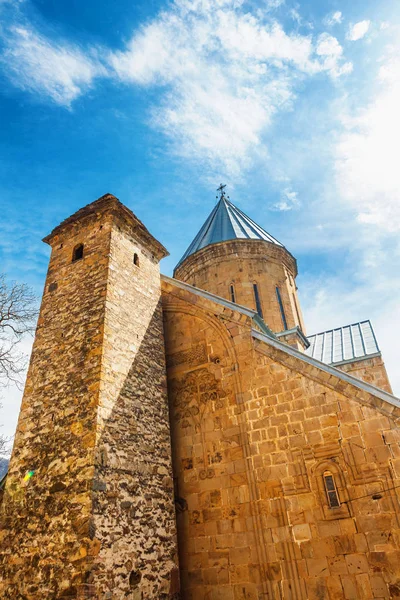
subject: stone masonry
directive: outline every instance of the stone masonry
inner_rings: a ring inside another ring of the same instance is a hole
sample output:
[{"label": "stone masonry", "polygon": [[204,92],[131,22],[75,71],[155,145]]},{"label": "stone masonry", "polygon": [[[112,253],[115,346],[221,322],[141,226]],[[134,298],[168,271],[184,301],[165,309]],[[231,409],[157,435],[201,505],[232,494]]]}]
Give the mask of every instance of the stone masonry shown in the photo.
[{"label": "stone masonry", "polygon": [[[178,287],[170,280],[163,283],[163,298],[172,429],[174,471],[181,509],[177,516],[183,598],[201,600],[278,599],[315,600],[400,598],[400,537],[398,488],[400,484],[400,401],[389,404],[374,395],[375,388],[364,389],[341,379],[340,371],[333,369],[331,374],[303,361],[299,352],[294,358],[286,353],[284,344],[275,343],[279,348],[254,338],[252,321],[239,312]],[[334,477],[340,502],[337,508],[329,507],[324,482],[326,473]]]},{"label": "stone masonry", "polygon": [[[1,526],[2,574],[0,598],[12,600],[36,600],[86,597],[102,599],[141,598],[166,599],[174,596],[178,585],[175,541],[176,537],[173,492],[158,260],[167,253],[137,219],[111,195],[107,195],[65,221],[46,240],[53,248],[5,493]],[[83,258],[72,263],[74,248],[83,243]],[[25,473],[34,471],[32,478],[26,480]]]},{"label": "stone masonry", "polygon": [[338,366],[337,368],[371,384],[392,394],[392,389],[388,377],[385,365],[381,356],[376,356],[357,361],[344,363]]},{"label": "stone masonry", "polygon": [[231,301],[230,285],[234,288],[235,300],[237,304],[257,309],[254,294],[254,284],[257,284],[263,318],[273,332],[278,333],[285,329],[275,288],[279,288],[288,330],[298,326],[305,331],[299,303],[295,281],[297,274],[297,264],[295,258],[283,247],[265,241],[242,239],[237,239],[206,247],[187,258],[174,272],[174,277],[189,284]]},{"label": "stone masonry", "polygon": [[[200,249],[181,262],[174,275],[184,281],[159,275],[158,262],[167,253],[129,210],[108,194],[67,219],[45,239],[53,249],[2,507],[0,530],[1,565],[0,600],[106,599],[110,600],[400,600],[400,400],[393,396],[380,354],[334,368],[304,354],[304,329],[295,286],[296,261],[285,248],[262,240],[232,239]],[[257,315],[253,284],[257,283],[264,321]],[[275,287],[279,287],[286,328]],[[231,300],[231,284],[235,292],[235,304]]]}]

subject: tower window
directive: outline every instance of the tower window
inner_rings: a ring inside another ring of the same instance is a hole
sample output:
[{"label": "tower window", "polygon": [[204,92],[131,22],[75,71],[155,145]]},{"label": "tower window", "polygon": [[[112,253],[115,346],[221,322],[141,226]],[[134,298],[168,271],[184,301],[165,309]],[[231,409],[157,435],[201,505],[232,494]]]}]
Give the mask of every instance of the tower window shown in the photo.
[{"label": "tower window", "polygon": [[231,300],[234,304],[236,302],[235,293],[235,289],[233,284],[231,284],[230,287],[230,294]]},{"label": "tower window", "polygon": [[134,257],[133,261],[135,266],[139,267],[139,257],[137,253],[134,253]]},{"label": "tower window", "polygon": [[262,319],[263,317],[263,316],[260,298],[258,287],[258,286],[255,282],[253,285],[254,295],[256,307],[257,312]]},{"label": "tower window", "polygon": [[295,308],[297,319],[299,327],[301,327],[301,324],[300,315],[296,298],[295,294],[293,294],[293,300]]},{"label": "tower window", "polygon": [[330,509],[331,508],[336,508],[340,507],[340,503],[336,485],[334,479],[333,475],[328,472],[323,475],[326,494]]},{"label": "tower window", "polygon": [[279,306],[284,330],[288,330],[286,317],[285,313],[281,296],[280,292],[279,287],[276,287],[276,293]]},{"label": "tower window", "polygon": [[74,262],[83,258],[84,249],[84,245],[82,244],[76,245],[73,251],[72,262]]}]

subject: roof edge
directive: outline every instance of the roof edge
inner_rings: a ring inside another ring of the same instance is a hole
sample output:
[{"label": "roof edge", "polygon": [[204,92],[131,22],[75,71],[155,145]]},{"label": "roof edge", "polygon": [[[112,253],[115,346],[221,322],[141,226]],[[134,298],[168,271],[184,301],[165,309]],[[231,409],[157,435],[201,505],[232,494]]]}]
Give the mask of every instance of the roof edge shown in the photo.
[{"label": "roof edge", "polygon": [[310,347],[310,343],[308,339],[305,335],[302,330],[299,326],[295,326],[295,327],[275,334],[276,339],[277,338],[283,337],[286,335],[293,334],[297,334],[305,346],[306,349]]},{"label": "roof edge", "polygon": [[190,265],[191,261],[196,262],[198,258],[215,248],[221,248],[233,244],[252,244],[254,245],[265,244],[269,247],[276,249],[280,252],[284,252],[289,257],[288,264],[292,264],[294,272],[294,276],[297,277],[298,273],[297,260],[284,245],[280,244],[280,245],[274,243],[267,240],[251,238],[234,238],[230,239],[211,243],[201,248],[181,259],[174,268],[173,273],[175,278],[176,273],[185,269],[188,264]]},{"label": "roof edge", "polygon": [[368,354],[358,357],[356,357],[352,359],[348,359],[341,361],[329,363],[328,364],[334,367],[349,364],[360,362],[373,358],[382,357],[382,353],[380,351],[374,353]]},{"label": "roof edge", "polygon": [[275,335],[261,318],[256,311],[242,305],[237,304],[211,293],[171,277],[161,274],[161,280],[174,286],[187,291],[211,301],[219,304],[227,308],[245,315],[251,319],[263,332],[267,336],[275,337]]},{"label": "roof edge", "polygon": [[170,255],[167,250],[149,231],[146,227],[130,209],[121,202],[118,198],[108,192],[94,201],[83,207],[65,219],[51,231],[48,235],[43,238],[44,242],[50,245],[53,238],[61,233],[66,228],[80,220],[85,219],[97,213],[113,212],[118,214],[136,230],[141,234],[151,243],[158,253],[160,258]]},{"label": "roof edge", "polygon": [[363,391],[373,395],[395,407],[400,409],[400,399],[393,395],[367,383],[362,380],[355,377],[330,365],[323,363],[312,357],[297,350],[292,346],[287,345],[275,339],[273,339],[255,330],[252,330],[252,336],[257,339],[279,350],[283,351],[291,356],[311,365],[352,385]]}]

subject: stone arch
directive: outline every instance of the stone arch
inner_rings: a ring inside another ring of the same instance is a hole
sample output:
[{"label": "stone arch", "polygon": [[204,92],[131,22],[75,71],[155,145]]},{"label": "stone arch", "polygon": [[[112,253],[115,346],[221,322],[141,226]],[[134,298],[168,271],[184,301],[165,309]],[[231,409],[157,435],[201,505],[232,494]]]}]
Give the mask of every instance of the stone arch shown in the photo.
[{"label": "stone arch", "polygon": [[[347,518],[351,516],[351,505],[346,483],[346,481],[341,463],[337,457],[323,460],[317,463],[311,470],[312,478],[312,485],[316,488],[325,519],[330,520],[343,518]],[[332,476],[337,493],[340,505],[337,507],[332,507],[329,502],[327,494],[326,483],[324,479],[328,474]]]},{"label": "stone arch", "polygon": [[[258,557],[258,563],[262,574],[261,583],[266,597],[273,597],[273,585],[265,566],[273,560],[268,558],[266,532],[262,525],[262,517],[260,509],[257,484],[254,471],[248,459],[251,455],[247,426],[244,410],[241,409],[243,393],[243,388],[236,350],[233,340],[233,336],[223,322],[224,316],[219,317],[195,303],[191,304],[183,299],[181,303],[175,300],[171,302],[164,302],[163,310],[165,314],[180,314],[198,319],[202,321],[215,331],[215,335],[219,337],[225,350],[227,358],[232,367],[231,375],[233,391],[236,397],[236,406],[241,408],[237,411],[240,443],[244,450],[245,470],[250,498],[253,508],[252,512],[253,528],[256,538],[256,549]],[[249,325],[249,336],[251,348],[255,347],[251,338],[251,329]],[[226,317],[230,323],[234,322],[233,313]]]}]

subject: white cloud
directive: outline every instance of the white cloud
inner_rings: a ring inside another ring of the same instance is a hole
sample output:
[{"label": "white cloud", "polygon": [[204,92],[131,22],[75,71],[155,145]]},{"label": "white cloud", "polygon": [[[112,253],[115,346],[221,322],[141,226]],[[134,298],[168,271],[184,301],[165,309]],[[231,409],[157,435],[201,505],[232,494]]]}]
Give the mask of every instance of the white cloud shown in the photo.
[{"label": "white cloud", "polygon": [[290,17],[299,25],[303,24],[302,23],[302,19],[300,14],[296,8],[292,8],[289,12]]},{"label": "white cloud", "polygon": [[280,24],[238,9],[241,3],[219,0],[219,6],[205,0],[179,0],[172,9],[164,13],[133,36],[124,51],[111,53],[109,63],[122,81],[146,85],[162,85],[164,90],[162,101],[153,111],[153,125],[165,132],[172,141],[174,153],[200,161],[232,178],[238,178],[262,149],[263,135],[277,111],[291,106],[298,80],[325,71],[335,78],[350,71],[351,65],[344,62],[340,45],[335,38],[319,39],[315,47],[312,37],[293,33],[286,33]]},{"label": "white cloud", "polygon": [[363,38],[367,33],[370,27],[371,21],[369,20],[364,20],[351,25],[346,36],[348,40],[353,41],[357,41]]},{"label": "white cloud", "polygon": [[327,33],[322,33],[318,39],[316,49],[316,54],[322,58],[321,69],[329,72],[332,77],[336,78],[349,73],[353,70],[353,66],[351,62],[342,63],[341,59],[343,54],[343,49],[336,38]]},{"label": "white cloud", "polygon": [[60,44],[53,43],[36,32],[23,26],[12,27],[6,36],[6,48],[0,60],[4,69],[15,85],[23,89],[48,95],[54,102],[68,107],[80,94],[91,86],[94,78],[105,71],[96,60],[87,56],[78,48],[64,43]]},{"label": "white cloud", "polygon": [[301,205],[300,201],[298,197],[298,193],[294,191],[290,188],[285,188],[282,193],[279,202],[275,203],[272,207],[273,211],[274,210],[285,212],[295,209],[299,208]]},{"label": "white cloud", "polygon": [[268,9],[274,9],[278,8],[284,4],[285,4],[285,0],[266,0],[266,5]]},{"label": "white cloud", "polygon": [[332,13],[331,13],[325,17],[324,22],[327,26],[333,26],[337,24],[340,24],[343,20],[343,16],[341,11],[336,11]]},{"label": "white cloud", "polygon": [[400,333],[400,306],[397,300],[400,292],[400,283],[398,277],[393,277],[392,264],[385,265],[387,258],[386,253],[372,242],[373,254],[377,254],[376,259],[371,262],[363,259],[363,251],[351,253],[346,265],[342,264],[339,273],[335,276],[318,278],[314,275],[300,282],[302,306],[307,326],[307,333],[311,334],[361,321],[367,319],[371,320],[395,395],[400,396],[400,371],[398,367],[398,340]]},{"label": "white cloud", "polygon": [[136,31],[122,51],[83,49],[63,41],[53,41],[25,26],[11,28],[6,37],[6,48],[1,59],[6,72],[19,87],[50,97],[55,102],[68,107],[100,77],[115,77],[127,85],[159,87],[159,102],[149,112],[152,125],[165,133],[171,142],[170,149],[177,155],[207,166],[210,172],[238,179],[254,160],[267,154],[265,134],[275,114],[281,110],[291,108],[300,81],[326,71],[333,79],[351,71],[351,63],[345,62],[342,49],[336,38],[324,33],[315,40],[312,36],[285,31],[282,25],[270,17],[268,11],[251,13],[242,7],[243,0],[177,0],[150,23]]},{"label": "white cloud", "polygon": [[400,121],[398,117],[400,102],[400,58],[389,61],[380,68],[380,84],[376,96],[367,108],[359,112],[355,116],[344,119],[345,130],[341,136],[335,149],[337,182],[341,197],[357,212],[357,217],[360,222],[377,225],[382,231],[400,231],[400,171],[398,165],[398,157],[400,153]]}]

